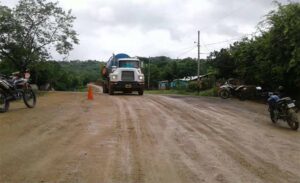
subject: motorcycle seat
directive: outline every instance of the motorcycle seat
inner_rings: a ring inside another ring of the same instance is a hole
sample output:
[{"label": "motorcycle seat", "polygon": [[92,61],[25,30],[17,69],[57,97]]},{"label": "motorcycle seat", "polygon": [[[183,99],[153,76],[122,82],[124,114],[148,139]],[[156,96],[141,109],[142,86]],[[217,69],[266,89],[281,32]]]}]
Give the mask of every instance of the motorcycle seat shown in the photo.
[{"label": "motorcycle seat", "polygon": [[21,78],[20,79],[16,79],[14,82],[14,85],[22,85],[27,81],[25,79]]}]

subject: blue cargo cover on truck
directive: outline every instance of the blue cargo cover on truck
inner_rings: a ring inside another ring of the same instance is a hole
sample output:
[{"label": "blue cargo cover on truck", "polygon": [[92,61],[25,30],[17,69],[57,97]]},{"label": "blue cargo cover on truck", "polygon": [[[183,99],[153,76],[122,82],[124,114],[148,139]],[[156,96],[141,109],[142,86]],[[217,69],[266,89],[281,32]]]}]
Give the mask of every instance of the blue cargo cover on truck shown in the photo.
[{"label": "blue cargo cover on truck", "polygon": [[118,53],[120,54],[114,55],[111,57],[110,58],[107,63],[106,68],[112,69],[110,68],[113,66],[117,66],[116,62],[118,59],[129,58],[130,58],[129,55],[122,53]]}]

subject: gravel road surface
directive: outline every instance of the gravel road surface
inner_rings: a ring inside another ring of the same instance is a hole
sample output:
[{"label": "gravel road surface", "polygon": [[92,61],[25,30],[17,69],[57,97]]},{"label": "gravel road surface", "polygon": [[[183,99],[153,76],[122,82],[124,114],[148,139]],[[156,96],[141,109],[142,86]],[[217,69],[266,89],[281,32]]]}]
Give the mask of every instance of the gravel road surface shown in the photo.
[{"label": "gravel road surface", "polygon": [[231,183],[245,182],[254,183],[282,183],[287,182],[300,183],[300,132],[290,130],[288,126],[282,122],[276,125],[271,124],[265,105],[234,100],[223,100],[218,98],[150,95],[116,95],[112,96],[96,93],[93,101],[86,100],[86,93],[74,93],[52,92],[38,98],[38,103],[35,109],[27,109],[22,102],[12,103],[9,112],[0,114],[0,183],[50,183],[54,182],[61,183],[68,182],[91,183],[190,183],[212,182]]}]

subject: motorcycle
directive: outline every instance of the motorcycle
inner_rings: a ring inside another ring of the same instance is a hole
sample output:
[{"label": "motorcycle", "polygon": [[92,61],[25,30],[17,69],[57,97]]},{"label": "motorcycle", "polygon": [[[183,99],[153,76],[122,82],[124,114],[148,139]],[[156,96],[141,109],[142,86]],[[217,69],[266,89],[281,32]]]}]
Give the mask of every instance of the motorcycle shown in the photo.
[{"label": "motorcycle", "polygon": [[298,111],[295,104],[296,101],[291,99],[290,97],[279,98],[279,96],[273,93],[270,93],[269,95],[268,102],[270,117],[273,123],[275,124],[280,119],[287,122],[291,129],[296,130],[299,128],[299,120],[296,113],[298,112]]},{"label": "motorcycle", "polygon": [[251,85],[248,85],[244,86],[240,92],[240,98],[241,100],[252,99],[256,100],[261,99],[262,99],[266,100],[268,97],[268,92],[263,91],[262,87],[260,86]]},{"label": "motorcycle", "polygon": [[244,87],[244,85],[239,85],[241,86],[234,85],[227,81],[224,85],[220,86],[219,95],[221,98],[226,99],[232,96],[236,96],[241,99],[242,99],[241,96],[241,92]]},{"label": "motorcycle", "polygon": [[36,96],[29,83],[28,84],[29,77],[30,79],[30,75],[27,71],[24,75],[17,72],[12,74],[14,75],[10,76],[0,75],[0,112],[3,113],[8,111],[9,107],[11,101],[14,101],[23,99],[23,100],[25,104],[28,108],[32,108],[35,107],[36,103]]}]

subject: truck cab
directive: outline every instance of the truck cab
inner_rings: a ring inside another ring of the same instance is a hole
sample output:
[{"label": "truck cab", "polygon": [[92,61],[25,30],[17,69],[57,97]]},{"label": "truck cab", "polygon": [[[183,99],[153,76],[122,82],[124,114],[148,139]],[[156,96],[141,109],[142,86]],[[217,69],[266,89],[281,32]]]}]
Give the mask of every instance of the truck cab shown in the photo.
[{"label": "truck cab", "polygon": [[139,95],[143,95],[144,87],[144,74],[143,74],[141,69],[142,65],[142,62],[137,58],[132,58],[125,54],[118,54],[112,56],[107,63],[105,69],[102,73],[105,79],[103,86],[103,92],[108,94],[113,95],[115,91],[121,91],[127,93],[132,93],[133,91],[137,91]]}]

